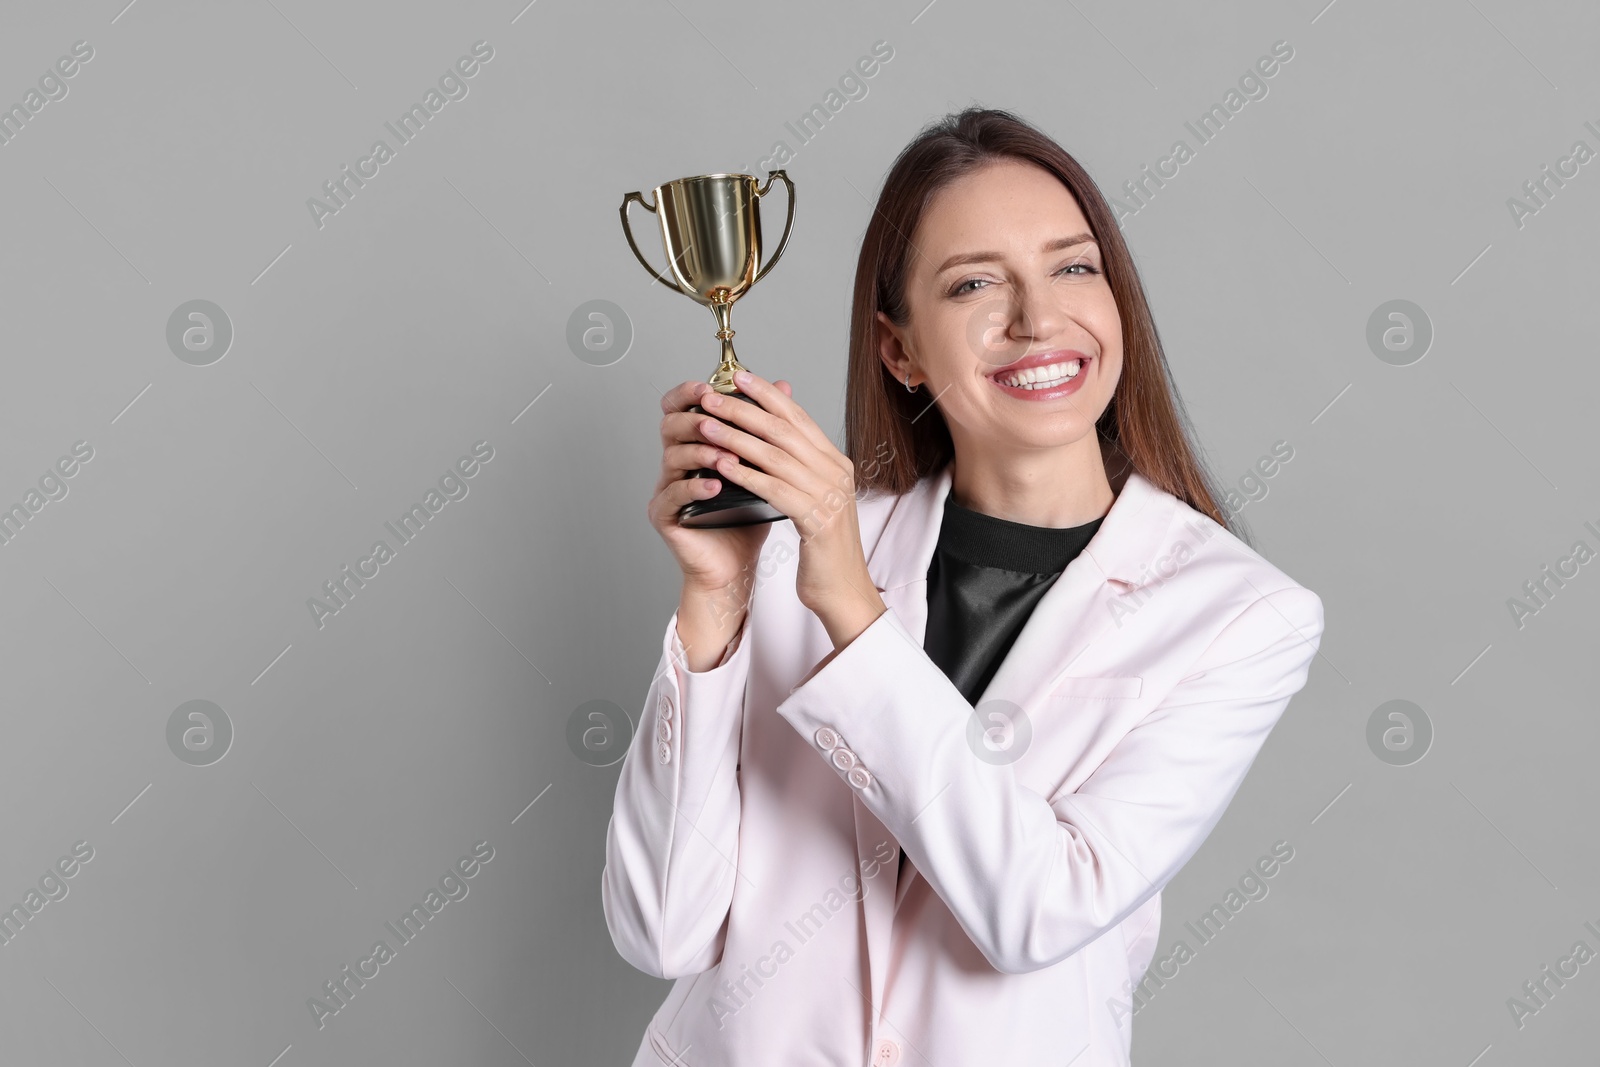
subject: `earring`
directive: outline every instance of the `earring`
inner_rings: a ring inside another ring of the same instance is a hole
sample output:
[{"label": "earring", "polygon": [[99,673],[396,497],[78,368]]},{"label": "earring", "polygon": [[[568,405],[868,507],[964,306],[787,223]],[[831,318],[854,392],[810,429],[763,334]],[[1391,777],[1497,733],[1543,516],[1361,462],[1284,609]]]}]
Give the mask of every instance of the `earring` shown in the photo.
[{"label": "earring", "polygon": [[913,387],[910,383],[910,373],[907,372],[904,380],[907,391],[912,393],[916,392],[917,387]]}]

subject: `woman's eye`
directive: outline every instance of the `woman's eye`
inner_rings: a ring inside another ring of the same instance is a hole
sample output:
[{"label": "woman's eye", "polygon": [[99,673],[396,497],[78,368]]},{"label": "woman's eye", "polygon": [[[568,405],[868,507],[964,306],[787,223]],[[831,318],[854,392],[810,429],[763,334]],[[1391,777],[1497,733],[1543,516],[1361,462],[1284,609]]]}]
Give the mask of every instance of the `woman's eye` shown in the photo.
[{"label": "woman's eye", "polygon": [[[950,290],[949,296],[957,296],[976,291],[976,288],[967,288],[971,286],[987,285],[987,280],[979,278],[963,280]],[[1100,270],[1090,263],[1081,261],[1066,265],[1056,273],[1064,274],[1072,271],[1077,268],[1081,268],[1081,276],[1101,274]]]}]

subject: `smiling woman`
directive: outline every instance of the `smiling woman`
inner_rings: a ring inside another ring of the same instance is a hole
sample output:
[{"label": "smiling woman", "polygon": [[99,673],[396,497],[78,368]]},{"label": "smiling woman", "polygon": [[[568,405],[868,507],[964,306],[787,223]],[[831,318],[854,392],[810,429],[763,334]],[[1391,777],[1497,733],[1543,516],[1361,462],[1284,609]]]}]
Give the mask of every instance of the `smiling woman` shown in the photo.
[{"label": "smiling woman", "polygon": [[[1305,685],[1323,628],[1322,602],[1231,533],[1193,448],[1133,263],[1104,198],[1077,162],[1044,134],[1007,112],[973,108],[926,128],[892,165],[862,241],[850,338],[844,453],[803,409],[789,384],[736,373],[746,404],[687,380],[663,396],[661,471],[646,512],[683,571],[683,589],[617,783],[600,896],[612,943],[639,970],[678,981],[647,1027],[631,1067],[779,1064],[1051,1064],[1127,1067],[1126,992],[1154,958],[1163,891],[1215,827],[1291,697]],[[725,479],[755,492],[791,521],[723,529],[680,527],[677,512]],[[784,952],[788,922],[818,901],[833,877],[870,858],[883,861],[882,887],[833,907],[800,952]],[[758,558],[764,579],[742,596]]]},{"label": "smiling woman", "polygon": [[[898,494],[960,455],[967,461],[956,469],[956,495],[964,500],[995,498],[977,486],[1005,486],[996,463],[1034,482],[1053,469],[1070,481],[1102,481],[1100,448],[1222,525],[1228,524],[1211,479],[1199,463],[1137,271],[1107,200],[1082,166],[1047,136],[1004,111],[971,111],[928,130],[901,154],[868,224],[858,260],[846,409],[846,454],[858,461],[888,442],[898,462],[878,466],[867,485]],[[1110,499],[1101,491],[1055,515],[1036,515],[1040,525],[1064,525]],[[1049,446],[1069,439],[1081,442],[1070,470],[1059,470],[1060,453]],[[1036,384],[1030,391],[1008,386],[1021,368]],[[1036,388],[1042,365],[1058,383]],[[889,381],[915,389],[921,381],[926,394],[887,387]]]}]

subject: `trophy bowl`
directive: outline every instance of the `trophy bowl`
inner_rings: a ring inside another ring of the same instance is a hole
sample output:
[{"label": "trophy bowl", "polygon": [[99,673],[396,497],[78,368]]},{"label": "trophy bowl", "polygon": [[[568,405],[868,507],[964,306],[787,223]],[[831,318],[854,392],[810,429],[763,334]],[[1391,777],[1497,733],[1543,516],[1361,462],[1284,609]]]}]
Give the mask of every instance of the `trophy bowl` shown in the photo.
[{"label": "trophy bowl", "polygon": [[[735,355],[730,319],[732,306],[773,268],[783,253],[791,234],[795,205],[793,184],[783,170],[774,170],[763,185],[752,175],[719,173],[682,178],[652,189],[654,203],[646,202],[638,191],[626,194],[620,209],[623,230],[637,259],[657,282],[711,309],[717,321],[716,337],[721,343],[720,364],[707,381],[718,392],[752,403],[756,402],[735,388],[732,375],[744,368]],[[750,525],[785,518],[784,514],[749,490],[722,478],[719,492],[713,497],[692,501],[679,510],[680,526],[710,528]],[[657,217],[671,276],[655,270],[639,249],[629,224],[628,209],[634,200]],[[762,266],[762,238],[759,208],[762,197],[781,179],[789,193],[784,233],[769,261]],[[714,469],[703,468],[685,473],[688,478],[720,477]],[[708,415],[698,403],[687,410]],[[756,468],[741,457],[740,463]]]}]

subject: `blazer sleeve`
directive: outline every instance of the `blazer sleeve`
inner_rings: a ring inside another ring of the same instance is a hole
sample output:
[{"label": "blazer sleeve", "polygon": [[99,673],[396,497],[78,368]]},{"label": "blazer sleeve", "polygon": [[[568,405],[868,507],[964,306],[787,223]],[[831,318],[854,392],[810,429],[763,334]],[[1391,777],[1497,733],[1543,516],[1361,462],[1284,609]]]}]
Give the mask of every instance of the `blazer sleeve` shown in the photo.
[{"label": "blazer sleeve", "polygon": [[1019,783],[1011,766],[983,762],[968,747],[967,728],[974,710],[889,609],[791,692],[775,709],[808,740],[824,725],[837,733],[872,776],[856,793],[898,840],[991,966],[1009,974],[1049,967],[1083,948],[1162,889],[1197,850],[1219,820],[1289,700],[1305,684],[1323,629],[1322,602],[1313,592],[1297,586],[1260,597],[1226,625],[1168,696],[1127,733],[1078,789],[1047,798]]},{"label": "blazer sleeve", "polygon": [[721,957],[736,874],[740,797],[737,771],[750,657],[747,618],[715,667],[703,672],[688,671],[677,629],[678,612],[668,622],[656,674],[647,694],[639,727],[623,760],[607,832],[601,895],[606,924],[619,954],[637,969],[668,980],[710,969]]}]

